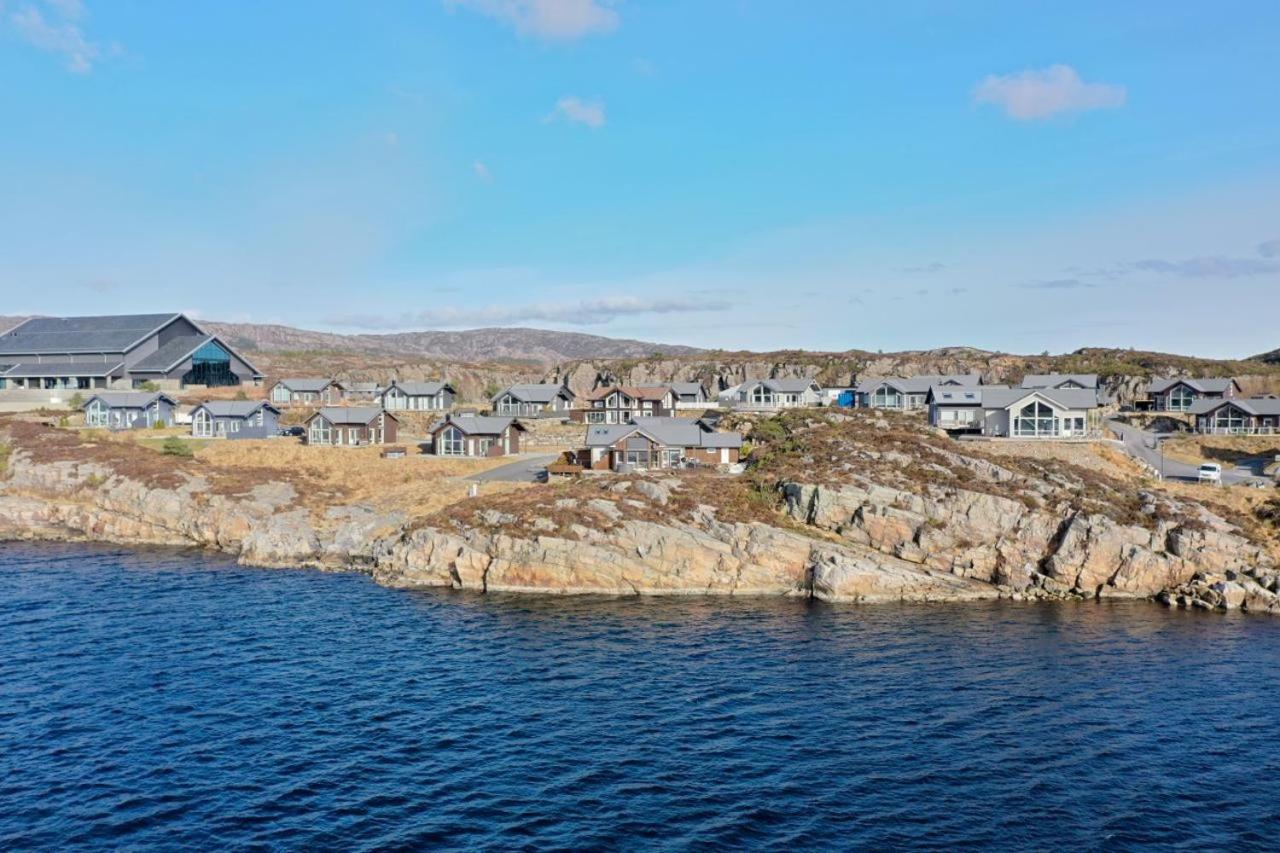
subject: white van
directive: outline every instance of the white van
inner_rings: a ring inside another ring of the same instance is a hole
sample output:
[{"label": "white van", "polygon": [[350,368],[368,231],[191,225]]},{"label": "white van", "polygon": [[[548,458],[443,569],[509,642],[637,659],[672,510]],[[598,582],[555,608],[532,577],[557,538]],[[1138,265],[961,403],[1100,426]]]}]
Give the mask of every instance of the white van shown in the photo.
[{"label": "white van", "polygon": [[1204,463],[1199,466],[1198,471],[1198,480],[1202,483],[1220,484],[1222,470],[1220,464],[1214,463]]}]

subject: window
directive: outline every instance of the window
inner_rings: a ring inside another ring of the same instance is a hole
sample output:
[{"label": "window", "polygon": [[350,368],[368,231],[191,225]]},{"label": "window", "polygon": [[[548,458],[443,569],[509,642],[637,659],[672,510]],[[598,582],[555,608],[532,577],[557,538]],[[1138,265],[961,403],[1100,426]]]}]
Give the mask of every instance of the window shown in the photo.
[{"label": "window", "polygon": [[256,425],[259,427],[263,427],[265,422],[265,409],[259,408],[256,414]]},{"label": "window", "polygon": [[600,424],[605,423],[606,412],[601,411],[588,411],[586,414],[586,422],[589,424]]},{"label": "window", "polygon": [[95,400],[89,404],[86,413],[86,425],[92,427],[105,427],[107,424],[107,408],[105,403],[100,400]]},{"label": "window", "polygon": [[361,433],[360,428],[352,427],[348,429],[348,442],[349,446],[357,446],[361,440]]},{"label": "window", "polygon": [[753,388],[751,394],[751,401],[753,405],[760,406],[769,406],[775,404],[775,398],[771,391],[761,383]]},{"label": "window", "polygon": [[279,403],[288,403],[290,399],[290,390],[282,384],[277,384],[272,391],[272,401]]},{"label": "window", "polygon": [[663,462],[666,467],[678,467],[681,463],[683,452],[679,449],[667,449],[663,451]]},{"label": "window", "polygon": [[496,442],[493,438],[481,438],[476,441],[476,455],[482,456],[486,455]]},{"label": "window", "polygon": [[212,417],[206,409],[201,408],[196,410],[193,416],[193,436],[200,438],[208,438],[213,436],[213,430]]},{"label": "window", "polygon": [[311,422],[308,439],[310,444],[323,445],[329,445],[332,441],[332,433],[330,424],[325,418],[317,417]]},{"label": "window", "polygon": [[191,369],[181,377],[181,385],[202,385],[210,387],[230,386],[239,384],[239,377],[230,370],[230,356],[223,348],[212,340],[203,345],[193,354]]},{"label": "window", "polygon": [[1233,406],[1229,405],[1219,408],[1214,414],[1212,420],[1212,428],[1214,432],[1233,433],[1243,432],[1245,425],[1245,417],[1242,411]]},{"label": "window", "polygon": [[875,390],[872,396],[872,407],[881,408],[900,408],[902,404],[902,399],[900,394],[893,389],[887,386],[881,386]]},{"label": "window", "polygon": [[232,433],[238,433],[240,430],[241,423],[239,419],[232,419],[229,423],[229,431]]},{"label": "window", "polygon": [[1038,437],[1051,436],[1057,434],[1057,421],[1053,409],[1046,404],[1039,401],[1033,401],[1020,409],[1014,420],[1013,431],[1014,436],[1031,437]]},{"label": "window", "polygon": [[1168,393],[1167,408],[1174,411],[1187,411],[1195,401],[1195,396],[1193,392],[1184,385],[1180,384]]},{"label": "window", "polygon": [[440,432],[437,439],[440,446],[438,451],[439,455],[447,455],[458,456],[465,455],[465,437],[462,431],[450,425]]}]

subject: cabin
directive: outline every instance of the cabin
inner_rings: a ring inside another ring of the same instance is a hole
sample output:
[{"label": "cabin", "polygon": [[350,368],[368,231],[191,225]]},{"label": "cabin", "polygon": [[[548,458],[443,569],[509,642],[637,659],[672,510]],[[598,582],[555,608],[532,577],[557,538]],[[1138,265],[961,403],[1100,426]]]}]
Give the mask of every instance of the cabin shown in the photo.
[{"label": "cabin", "polygon": [[305,421],[305,444],[320,446],[343,446],[352,447],[395,443],[399,422],[393,415],[378,407],[323,407]]},{"label": "cabin", "polygon": [[521,384],[513,385],[494,395],[491,399],[491,408],[494,415],[512,417],[551,417],[568,415],[575,399],[574,393],[567,386],[551,383]]},{"label": "cabin", "polygon": [[1184,377],[1152,380],[1147,389],[1150,408],[1157,411],[1188,412],[1198,402],[1204,400],[1219,400],[1235,398],[1241,394],[1240,385],[1232,378],[1215,378],[1199,379]]},{"label": "cabin", "polygon": [[457,397],[457,393],[453,386],[446,382],[403,382],[394,379],[381,395],[383,409],[395,411],[445,411],[452,407]]},{"label": "cabin", "polygon": [[345,394],[344,386],[335,380],[319,378],[285,378],[277,381],[270,389],[268,395],[269,400],[278,407],[336,405],[343,402]]},{"label": "cabin", "polygon": [[1202,399],[1193,403],[1186,411],[1191,416],[1194,430],[1199,433],[1210,434],[1241,435],[1258,434],[1265,435],[1280,434],[1280,398],[1273,396],[1223,399]]},{"label": "cabin", "polygon": [[858,383],[855,389],[856,407],[906,411],[917,411],[927,407],[930,388],[937,387],[971,388],[980,385],[981,379],[978,373],[947,375],[923,375],[911,377],[888,377],[867,379]]},{"label": "cabin", "polygon": [[775,378],[769,379],[747,381],[736,387],[728,397],[729,405],[736,409],[750,411],[766,411],[800,407],[818,406],[822,401],[821,389],[815,380],[808,378]]},{"label": "cabin", "polygon": [[1092,390],[1096,392],[1099,388],[1099,380],[1097,374],[1029,374],[1024,377],[1020,387],[1027,389]]},{"label": "cabin", "polygon": [[182,313],[32,318],[0,335],[0,390],[175,390],[191,386],[213,387],[261,384],[264,375],[216,335],[208,334]]},{"label": "cabin", "polygon": [[673,415],[676,404],[674,392],[670,386],[607,386],[585,395],[579,408],[571,409],[570,416],[574,422],[592,424],[626,424],[639,417],[668,417]]},{"label": "cabin", "polygon": [[114,430],[153,428],[157,425],[173,427],[178,403],[166,394],[159,392],[102,391],[91,396],[80,409],[84,412],[86,426]]},{"label": "cabin", "polygon": [[450,413],[430,427],[432,454],[439,456],[470,457],[493,457],[520,453],[521,436],[527,429],[514,418],[471,415],[457,415]]},{"label": "cabin", "polygon": [[934,386],[928,393],[929,423],[953,435],[968,434],[1021,439],[1055,439],[1088,437],[1099,432],[1101,419],[1097,390],[1085,388],[1018,388],[1002,385]]},{"label": "cabin", "polygon": [[706,386],[699,382],[675,382],[670,387],[674,396],[676,409],[699,409],[704,408],[711,404],[711,397]]},{"label": "cabin", "polygon": [[223,438],[228,439],[264,439],[278,435],[280,410],[268,401],[226,401],[217,400],[204,402],[191,409],[191,437],[203,439]]},{"label": "cabin", "polygon": [[344,398],[348,403],[375,403],[380,400],[383,388],[377,382],[343,382]]},{"label": "cabin", "polygon": [[579,451],[579,464],[585,469],[601,471],[625,471],[641,469],[736,465],[740,459],[742,436],[736,432],[717,432],[712,424],[703,419],[666,417],[662,418],[640,418],[629,424],[588,426],[584,450]]}]

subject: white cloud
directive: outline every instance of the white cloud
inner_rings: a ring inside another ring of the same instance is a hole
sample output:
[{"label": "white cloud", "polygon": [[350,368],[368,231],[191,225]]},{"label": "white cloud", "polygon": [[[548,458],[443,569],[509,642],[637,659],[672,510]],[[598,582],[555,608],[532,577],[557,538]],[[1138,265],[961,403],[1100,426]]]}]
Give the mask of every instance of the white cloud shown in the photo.
[{"label": "white cloud", "polygon": [[487,165],[479,160],[475,160],[472,167],[474,173],[479,179],[485,183],[492,183],[493,177]]},{"label": "white cloud", "polygon": [[1238,258],[1219,255],[1188,258],[1180,260],[1148,259],[1131,262],[1124,265],[1127,269],[1176,276],[1186,278],[1233,278],[1263,275],[1280,271],[1280,262],[1251,258]]},{"label": "white cloud", "polygon": [[978,104],[994,104],[1003,109],[1007,116],[1020,121],[1044,119],[1060,113],[1075,113],[1098,109],[1122,107],[1128,98],[1125,86],[1101,83],[1085,83],[1075,69],[1066,65],[1058,64],[1042,70],[1026,70],[1006,75],[988,75],[972,89],[972,100]]},{"label": "white cloud", "polygon": [[568,303],[542,303],[523,305],[494,305],[472,308],[441,307],[396,316],[362,315],[329,318],[325,322],[330,325],[366,329],[446,328],[517,325],[537,321],[578,325],[600,325],[622,317],[722,311],[732,306],[724,300],[671,298],[647,299],[624,296],[584,300]]},{"label": "white cloud", "polygon": [[598,100],[587,101],[574,96],[565,96],[558,100],[553,110],[543,120],[549,122],[559,119],[582,124],[592,128],[598,128],[606,124],[605,108],[603,102]]},{"label": "white cloud", "polygon": [[[86,75],[104,55],[103,47],[87,38],[81,26],[86,11],[80,0],[43,0],[43,8],[33,3],[26,3],[15,10],[9,17],[11,24],[21,37],[37,48],[62,57],[69,72]],[[119,46],[113,45],[107,53],[119,53]]]},{"label": "white cloud", "polygon": [[1061,278],[1063,279],[1040,280],[1021,283],[1015,286],[1025,289],[1048,290],[1068,290],[1090,288],[1096,287],[1096,285],[1076,278]]},{"label": "white cloud", "polygon": [[465,8],[486,16],[512,28],[520,35],[555,41],[568,41],[599,33],[607,33],[617,28],[619,19],[614,0],[443,0],[447,9]]}]

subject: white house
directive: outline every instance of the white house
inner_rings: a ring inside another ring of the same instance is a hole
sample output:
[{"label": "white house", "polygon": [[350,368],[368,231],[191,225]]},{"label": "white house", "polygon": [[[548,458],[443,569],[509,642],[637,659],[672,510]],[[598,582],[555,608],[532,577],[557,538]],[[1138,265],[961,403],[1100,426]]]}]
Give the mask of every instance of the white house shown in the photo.
[{"label": "white house", "polygon": [[773,379],[753,380],[738,385],[727,401],[734,409],[754,411],[765,411],[789,408],[817,406],[822,400],[820,387],[812,378],[777,378]]},{"label": "white house", "polygon": [[856,388],[856,402],[859,407],[909,411],[922,409],[926,406],[929,392],[932,387],[977,387],[981,380],[978,373],[949,375],[923,375],[911,377],[894,377],[872,378],[859,382]]},{"label": "white house", "polygon": [[1097,432],[1101,420],[1096,390],[1085,388],[1013,388],[1008,386],[984,385],[971,387],[935,386],[928,391],[930,424],[954,434],[979,434],[992,437],[1045,439],[1086,437]]}]

